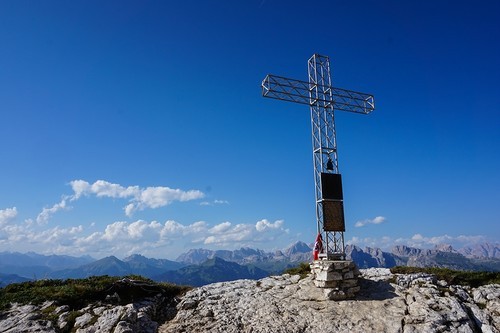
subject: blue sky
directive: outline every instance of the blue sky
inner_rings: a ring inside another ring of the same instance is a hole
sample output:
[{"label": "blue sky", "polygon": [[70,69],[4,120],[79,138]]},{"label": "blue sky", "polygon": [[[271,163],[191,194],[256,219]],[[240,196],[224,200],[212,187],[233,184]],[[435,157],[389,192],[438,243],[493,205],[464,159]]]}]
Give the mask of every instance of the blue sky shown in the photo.
[{"label": "blue sky", "polygon": [[11,251],[122,257],[134,253],[170,260],[190,248],[230,249],[248,246],[269,250],[280,249],[298,240],[312,242],[316,236],[309,107],[261,98],[260,81],[269,73],[307,81],[307,59],[314,53],[330,56],[334,86],[375,94],[376,110],[368,116],[336,112],[339,165],[343,178],[347,225],[346,240],[360,246],[376,246],[387,249],[398,243],[430,248],[441,241],[459,247],[485,241],[500,241],[499,177],[500,153],[500,109],[498,105],[500,70],[500,2],[491,1],[319,1],[312,5],[302,1],[20,1],[0,1],[0,251]]}]

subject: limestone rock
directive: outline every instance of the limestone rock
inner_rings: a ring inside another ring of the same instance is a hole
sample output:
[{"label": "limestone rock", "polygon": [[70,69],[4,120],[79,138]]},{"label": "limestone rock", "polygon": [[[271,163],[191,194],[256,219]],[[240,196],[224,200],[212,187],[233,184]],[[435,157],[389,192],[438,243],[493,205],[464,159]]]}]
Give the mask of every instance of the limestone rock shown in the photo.
[{"label": "limestone rock", "polygon": [[[57,306],[49,316],[43,312],[51,309],[45,304],[41,306],[27,305],[22,306],[13,304],[10,309],[0,314],[0,332],[17,333],[46,332],[51,333],[63,332],[92,333],[156,333],[158,329],[158,320],[162,321],[173,318],[176,311],[177,300],[168,300],[159,295],[151,298],[145,299],[140,302],[124,305],[102,304],[98,303],[89,305],[82,309],[73,311],[67,305]],[[47,317],[57,318],[55,323],[51,321]],[[73,314],[74,323],[68,320]],[[74,317],[75,311],[78,316]]]},{"label": "limestone rock", "polygon": [[0,332],[9,333],[43,332],[52,333],[56,333],[57,332],[52,322],[48,320],[43,320],[37,311],[37,307],[32,305],[24,305],[22,306],[14,304],[10,309],[4,312],[2,316],[0,316]]},{"label": "limestone rock", "polygon": [[362,278],[369,279],[374,281],[387,280],[391,278],[393,276],[389,268],[367,268],[369,269],[364,269],[360,270]]},{"label": "limestone rock", "polygon": [[295,276],[286,275],[265,278],[257,281],[245,280],[212,284],[189,291],[179,304],[177,316],[159,327],[159,333],[188,332],[250,332],[254,333],[275,332],[305,333],[342,332],[396,332],[400,333],[425,332],[489,332],[500,333],[500,285],[483,286],[475,289],[461,286],[447,286],[437,282],[434,276],[418,274],[393,276],[388,269],[361,269],[360,290],[355,299],[339,301],[329,300],[322,290],[315,286],[312,276],[300,280]]},{"label": "limestone rock", "polygon": [[472,291],[473,298],[477,305],[478,309],[474,309],[477,310],[482,309],[482,313],[486,314],[486,318],[491,318],[491,321],[486,322],[482,320],[479,326],[487,324],[487,325],[491,325],[497,329],[500,333],[500,287],[499,283],[494,285],[490,285],[482,286],[477,288]]},{"label": "limestone rock", "polygon": [[436,283],[436,279],[434,275],[423,273],[416,273],[412,274],[398,275],[396,280],[398,285],[404,287],[408,287],[413,286],[416,284],[431,284]]},{"label": "limestone rock", "polygon": [[[188,292],[179,306],[179,312],[173,320],[160,327],[160,332],[296,332],[399,332],[401,321],[377,321],[372,319],[386,316],[388,311],[393,316],[402,318],[404,314],[404,301],[391,299],[366,301],[362,303],[356,300],[336,302],[327,300],[322,290],[314,286],[312,276],[299,281],[288,275],[277,277],[271,277],[256,281],[245,280],[205,286]],[[191,304],[186,309],[185,304]]]}]

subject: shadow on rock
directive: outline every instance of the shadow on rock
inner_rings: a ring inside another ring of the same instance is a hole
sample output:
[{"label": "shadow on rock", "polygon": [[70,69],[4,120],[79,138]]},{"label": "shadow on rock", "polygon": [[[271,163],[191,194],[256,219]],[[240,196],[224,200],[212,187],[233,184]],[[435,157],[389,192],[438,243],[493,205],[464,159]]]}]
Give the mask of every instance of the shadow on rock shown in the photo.
[{"label": "shadow on rock", "polygon": [[378,281],[360,278],[359,281],[360,290],[356,297],[357,300],[382,300],[391,299],[399,296],[395,292],[395,288],[387,281],[382,280]]}]

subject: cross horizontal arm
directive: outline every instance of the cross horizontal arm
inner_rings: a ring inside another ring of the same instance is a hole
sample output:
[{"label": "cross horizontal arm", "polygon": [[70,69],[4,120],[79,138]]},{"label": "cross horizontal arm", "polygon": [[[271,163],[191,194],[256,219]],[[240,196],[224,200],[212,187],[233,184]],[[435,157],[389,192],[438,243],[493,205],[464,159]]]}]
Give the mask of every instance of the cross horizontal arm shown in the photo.
[{"label": "cross horizontal arm", "polygon": [[[265,78],[262,82],[262,93],[264,97],[272,98],[282,100],[313,106],[314,105],[326,108],[350,112],[367,114],[374,110],[374,99],[373,95],[333,87],[314,84],[308,82],[286,78],[269,74]],[[324,98],[312,98],[317,95],[312,92],[318,88],[323,92],[318,96],[324,96]]]}]

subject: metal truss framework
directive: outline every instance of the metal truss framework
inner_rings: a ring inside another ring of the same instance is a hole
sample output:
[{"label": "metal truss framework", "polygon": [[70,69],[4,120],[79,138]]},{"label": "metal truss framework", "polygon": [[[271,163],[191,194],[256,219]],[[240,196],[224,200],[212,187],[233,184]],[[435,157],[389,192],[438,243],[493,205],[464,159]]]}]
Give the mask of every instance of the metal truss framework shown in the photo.
[{"label": "metal truss framework", "polygon": [[373,95],[332,87],[331,83],[330,64],[329,57],[315,54],[308,61],[308,74],[309,82],[291,79],[268,74],[262,82],[262,95],[266,97],[303,104],[309,105],[311,114],[313,157],[315,189],[317,228],[325,243],[321,256],[330,259],[345,259],[344,231],[328,231],[324,229],[323,205],[325,201],[322,191],[321,173],[339,173],[336,135],[334,117],[334,110],[366,114],[374,110],[374,99]]}]

